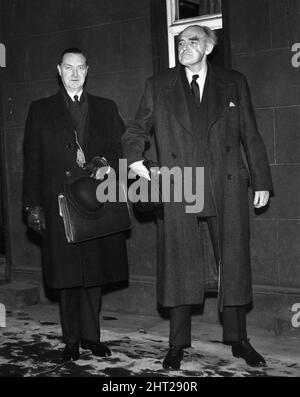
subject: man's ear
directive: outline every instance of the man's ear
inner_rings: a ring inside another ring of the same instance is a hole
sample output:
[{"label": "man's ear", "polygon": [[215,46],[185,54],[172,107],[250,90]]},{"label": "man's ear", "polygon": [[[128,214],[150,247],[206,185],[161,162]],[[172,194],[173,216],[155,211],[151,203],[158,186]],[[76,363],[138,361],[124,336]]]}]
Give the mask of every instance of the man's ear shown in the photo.
[{"label": "man's ear", "polygon": [[205,54],[208,55],[212,52],[214,47],[212,43],[208,42],[206,42],[206,45]]},{"label": "man's ear", "polygon": [[57,69],[60,76],[61,76],[61,69],[60,65],[57,65]]}]

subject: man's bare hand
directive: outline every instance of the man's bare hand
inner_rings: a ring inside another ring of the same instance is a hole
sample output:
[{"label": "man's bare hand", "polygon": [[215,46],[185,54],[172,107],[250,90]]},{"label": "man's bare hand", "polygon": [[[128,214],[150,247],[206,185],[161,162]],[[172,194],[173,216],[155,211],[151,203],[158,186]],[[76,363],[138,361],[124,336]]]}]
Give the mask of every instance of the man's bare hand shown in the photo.
[{"label": "man's bare hand", "polygon": [[149,172],[143,163],[143,160],[139,161],[132,163],[129,167],[130,170],[129,177],[137,175],[144,178],[148,180],[150,180],[150,176]]},{"label": "man's bare hand", "polygon": [[256,191],[254,197],[254,199],[253,204],[255,208],[260,208],[267,205],[268,201],[269,201],[270,193],[269,191]]},{"label": "man's bare hand", "polygon": [[95,172],[95,173],[90,176],[93,177],[98,180],[101,180],[101,182],[108,173],[109,175],[110,170],[110,166],[105,166],[98,168]]}]

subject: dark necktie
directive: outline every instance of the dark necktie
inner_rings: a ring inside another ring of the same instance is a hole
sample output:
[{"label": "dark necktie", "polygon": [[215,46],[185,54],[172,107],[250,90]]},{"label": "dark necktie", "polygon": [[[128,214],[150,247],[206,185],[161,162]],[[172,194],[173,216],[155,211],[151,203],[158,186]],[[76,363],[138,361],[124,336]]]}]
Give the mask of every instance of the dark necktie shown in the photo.
[{"label": "dark necktie", "polygon": [[77,94],[74,97],[74,101],[71,101],[71,105],[70,109],[71,113],[71,117],[73,122],[74,129],[76,130],[77,137],[80,144],[80,146],[83,142],[84,127],[85,123],[85,119],[82,110],[82,105]]},{"label": "dark necktie", "polygon": [[81,106],[78,95],[75,95],[74,98],[74,102],[79,110],[81,110]]},{"label": "dark necktie", "polygon": [[199,86],[196,80],[198,79],[199,75],[193,75],[192,77],[192,81],[190,85],[193,95],[197,103],[201,102],[200,101],[200,93]]}]

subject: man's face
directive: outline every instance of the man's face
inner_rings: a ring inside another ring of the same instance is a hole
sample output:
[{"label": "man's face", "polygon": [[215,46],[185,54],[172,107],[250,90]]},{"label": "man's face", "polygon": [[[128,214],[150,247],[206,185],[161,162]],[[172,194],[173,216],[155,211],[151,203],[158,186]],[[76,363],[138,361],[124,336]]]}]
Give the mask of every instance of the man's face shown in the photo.
[{"label": "man's face", "polygon": [[211,43],[207,42],[205,33],[199,28],[191,27],[186,29],[180,34],[178,44],[178,56],[179,62],[183,65],[187,67],[200,67],[205,61],[208,54],[212,51],[213,47]]},{"label": "man's face", "polygon": [[85,57],[81,54],[76,54],[68,53],[64,55],[64,56],[61,64],[57,66],[59,74],[61,78],[63,84],[67,91],[72,92],[79,92],[83,87],[87,74],[88,70],[88,66],[86,65],[86,61]]}]

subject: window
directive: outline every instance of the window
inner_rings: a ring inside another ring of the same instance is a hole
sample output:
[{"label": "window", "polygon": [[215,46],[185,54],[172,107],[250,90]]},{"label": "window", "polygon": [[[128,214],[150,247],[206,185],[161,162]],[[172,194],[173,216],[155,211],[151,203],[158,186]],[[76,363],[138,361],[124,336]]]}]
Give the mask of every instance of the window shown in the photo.
[{"label": "window", "polygon": [[169,67],[172,67],[176,65],[177,54],[176,43],[176,38],[181,31],[187,27],[196,24],[208,26],[212,29],[217,31],[216,34],[221,45],[217,47],[214,56],[216,63],[223,64],[225,63],[224,58],[224,54],[222,42],[223,42],[223,24],[221,0],[166,0],[167,10],[168,45],[169,61]]},{"label": "window", "polygon": [[183,19],[203,17],[205,16],[221,14],[221,0],[180,0],[176,2],[177,4],[176,9],[177,7],[176,13],[177,19]]}]

